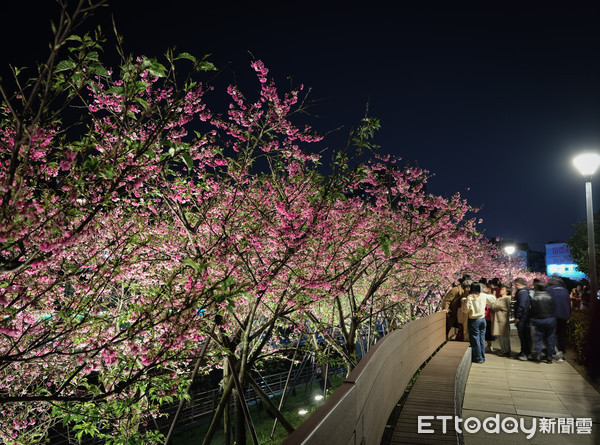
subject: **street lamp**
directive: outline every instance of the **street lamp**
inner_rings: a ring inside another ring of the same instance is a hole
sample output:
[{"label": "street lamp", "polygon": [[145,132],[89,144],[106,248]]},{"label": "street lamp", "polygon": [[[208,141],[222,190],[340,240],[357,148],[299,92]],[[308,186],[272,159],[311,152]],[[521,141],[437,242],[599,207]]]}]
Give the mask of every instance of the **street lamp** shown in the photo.
[{"label": "street lamp", "polygon": [[505,247],[504,245],[504,250],[509,256],[509,271],[510,283],[512,287],[512,255],[515,251],[516,249],[514,245],[506,245]]},{"label": "street lamp", "polygon": [[[586,183],[586,200],[587,222],[590,290],[591,306],[591,333],[592,347],[597,344],[600,331],[600,311],[597,292],[597,281],[594,232],[592,192],[592,185],[591,181],[592,177],[600,165],[600,155],[593,153],[584,153],[574,158],[573,163],[580,173],[584,176]],[[599,354],[595,350],[590,360],[590,377],[594,379],[600,376]]]}]

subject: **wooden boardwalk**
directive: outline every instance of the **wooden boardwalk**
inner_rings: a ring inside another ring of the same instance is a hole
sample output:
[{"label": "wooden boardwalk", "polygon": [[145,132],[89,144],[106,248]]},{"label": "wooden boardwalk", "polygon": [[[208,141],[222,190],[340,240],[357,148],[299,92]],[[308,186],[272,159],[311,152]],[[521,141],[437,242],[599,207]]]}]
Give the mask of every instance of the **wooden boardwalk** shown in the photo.
[{"label": "wooden boardwalk", "polygon": [[[511,325],[511,341],[514,357],[501,357],[494,353],[486,353],[486,364],[473,364],[467,372],[457,371],[458,363],[465,353],[470,366],[470,351],[467,343],[449,342],[438,352],[424,368],[408,396],[396,423],[389,444],[454,444],[477,445],[481,444],[542,445],[600,445],[600,395],[568,362],[547,364],[530,361],[520,361],[515,358],[520,344],[515,328]],[[485,420],[497,417],[501,422],[513,419],[523,422],[529,433],[520,429],[510,433],[485,431],[483,427],[471,432],[461,424],[462,434],[456,434],[453,418],[459,417],[462,423],[468,419],[477,419],[482,426]],[[423,428],[434,430],[431,434],[418,432],[418,416],[453,416],[446,423],[446,432],[442,430],[443,422],[439,419],[428,420],[432,425],[422,424]],[[465,376],[467,380],[464,394],[455,393],[454,388],[460,389],[461,383],[452,386],[453,375]],[[556,419],[548,423],[554,431],[542,431],[540,424],[549,419]],[[572,423],[567,425],[560,428],[558,419]],[[495,340],[492,347],[497,348],[499,344]],[[536,431],[530,430],[536,424]]]},{"label": "wooden boardwalk", "polygon": [[[446,431],[444,433],[440,427],[434,429],[435,433],[418,433],[418,416],[453,416],[460,416],[460,404],[456,403],[458,392],[460,400],[465,382],[460,380],[461,368],[463,376],[466,380],[471,360],[470,353],[468,353],[468,343],[451,341],[445,344],[427,364],[423,369],[405,401],[395,426],[389,443],[394,445],[401,444],[457,444],[459,440],[453,422],[448,422]],[[432,424],[440,424],[440,421],[431,420]],[[423,429],[432,429],[425,425]]]},{"label": "wooden boardwalk", "polygon": [[[537,426],[535,433],[531,436],[520,428],[518,432],[507,434],[501,430],[497,433],[486,432],[482,428],[475,432],[464,431],[464,444],[469,445],[489,444],[534,445],[600,445],[600,394],[568,362],[547,364],[530,361],[521,361],[515,358],[520,348],[520,344],[515,328],[511,325],[511,344],[513,352],[513,358],[501,357],[493,353],[486,353],[486,363],[482,365],[473,365],[468,378],[463,404],[462,419],[473,417],[481,421],[497,415],[502,422],[511,417],[525,423],[526,428],[531,428],[535,421]],[[545,418],[548,423],[548,432],[541,430],[541,425]],[[567,424],[560,428],[560,419]],[[492,344],[496,348],[497,342]]]}]

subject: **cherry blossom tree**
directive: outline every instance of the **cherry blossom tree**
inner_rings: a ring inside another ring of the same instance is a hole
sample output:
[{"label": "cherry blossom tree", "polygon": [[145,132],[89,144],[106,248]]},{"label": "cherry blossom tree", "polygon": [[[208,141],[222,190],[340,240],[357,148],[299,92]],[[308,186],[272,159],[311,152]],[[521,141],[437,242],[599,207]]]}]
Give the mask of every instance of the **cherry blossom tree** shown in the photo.
[{"label": "cherry blossom tree", "polygon": [[[366,117],[349,138],[354,151],[334,151],[330,171],[324,174],[323,157],[310,147],[321,140],[311,129],[294,123],[295,115],[306,107],[302,87],[280,94],[261,61],[252,61],[257,91],[246,94],[233,85],[227,89],[229,107],[223,112],[209,105],[213,88],[202,80],[214,67],[207,59],[169,51],[163,61],[127,55],[118,37],[119,64],[109,69],[100,60],[103,49],[101,32],[74,34],[75,28],[106,2],[79,2],[72,10],[64,4],[48,59],[30,79],[13,68],[16,90],[12,94],[1,87],[0,134],[0,438],[5,443],[34,443],[60,423],[79,439],[90,436],[108,443],[158,443],[164,439],[155,422],[164,404],[190,399],[187,389],[197,372],[223,368],[223,393],[204,443],[209,442],[221,417],[225,418],[226,441],[230,442],[228,403],[235,400],[236,443],[246,443],[244,391],[250,386],[260,393],[252,372],[262,360],[289,357],[289,339],[278,338],[280,332],[293,330],[296,343],[302,335],[323,336],[326,346],[341,357],[349,372],[358,360],[355,345],[363,332],[372,332],[378,318],[390,330],[408,320],[437,310],[439,298],[457,272],[471,271],[487,277],[505,264],[477,231],[472,208],[458,195],[446,199],[425,192],[428,173],[390,158],[363,159],[376,148],[372,141],[379,121]],[[288,430],[293,428],[263,393],[266,406]]]},{"label": "cherry blossom tree", "polygon": [[[17,90],[12,96],[2,88],[0,198],[0,280],[0,393],[3,442],[32,443],[59,420],[72,426],[77,438],[85,434],[118,442],[155,440],[157,433],[139,428],[162,403],[169,401],[185,387],[188,364],[206,335],[195,311],[213,301],[210,289],[218,284],[187,263],[180,253],[180,240],[169,235],[179,228],[145,186],[159,179],[161,171],[191,162],[180,139],[186,124],[194,118],[204,120],[203,87],[191,79],[180,85],[174,65],[188,61],[194,74],[213,68],[210,63],[186,55],[168,55],[170,69],[149,58],[125,58],[116,75],[99,62],[100,40],[97,34],[74,35],[72,30],[104,2],[80,2],[73,10],[63,9],[49,57],[33,78],[23,80],[21,70],[13,69]],[[208,282],[205,293],[193,294],[185,286],[203,279]]]},{"label": "cherry blossom tree", "polygon": [[[328,304],[322,305],[320,314],[316,314],[313,308],[308,308],[306,315],[322,332],[330,347],[337,351],[345,361],[349,372],[357,362],[355,345],[362,330],[372,331],[372,318],[392,314],[398,307],[403,315],[410,314],[411,309],[423,310],[427,300],[435,294],[435,289],[427,288],[441,280],[431,278],[433,274],[442,277],[451,276],[462,257],[465,264],[469,249],[477,243],[480,237],[474,230],[472,221],[464,218],[469,209],[466,204],[458,195],[449,200],[427,194],[424,187],[428,173],[414,168],[399,168],[394,160],[384,160],[370,165],[362,165],[360,178],[354,187],[361,191],[359,196],[348,200],[349,207],[344,215],[336,217],[336,233],[347,233],[330,245],[330,257],[336,259],[333,271],[339,278],[334,289],[324,296]],[[337,327],[343,338],[343,349],[337,339],[326,334],[332,325]],[[396,321],[388,317],[387,323],[391,324]]]}]

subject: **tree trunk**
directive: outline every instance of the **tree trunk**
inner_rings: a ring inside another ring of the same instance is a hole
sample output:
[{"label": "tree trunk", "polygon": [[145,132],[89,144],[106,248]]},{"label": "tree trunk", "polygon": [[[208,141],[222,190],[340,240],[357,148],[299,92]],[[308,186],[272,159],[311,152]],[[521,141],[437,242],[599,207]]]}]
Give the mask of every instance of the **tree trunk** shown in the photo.
[{"label": "tree trunk", "polygon": [[[231,405],[228,401],[223,412],[224,433],[225,445],[232,445],[232,435],[231,414],[230,409]],[[233,380],[230,374],[229,367],[229,363],[226,359],[223,366],[224,378],[224,382],[230,383]]]},{"label": "tree trunk", "polygon": [[[290,424],[280,411],[271,401],[268,395],[263,392],[259,386],[251,376],[247,375],[247,379],[254,390],[260,398],[265,405],[267,409],[282,425],[289,433],[293,432],[294,430],[293,426]],[[285,393],[281,395],[284,397]]]},{"label": "tree trunk", "polygon": [[236,445],[246,445],[246,423],[241,399],[240,394],[236,388],[233,393],[234,406],[234,410],[235,440]]},{"label": "tree trunk", "polygon": [[216,411],[212,419],[211,423],[207,432],[202,442],[202,445],[209,445],[215,433],[220,420],[223,415],[224,410],[227,409],[234,383],[233,379],[229,377],[228,381],[224,380],[223,389],[223,393],[220,401]]},{"label": "tree trunk", "polygon": [[224,436],[225,445],[232,445],[231,422],[231,420],[230,403],[228,403],[225,409],[223,414],[224,430]]},{"label": "tree trunk", "polygon": [[[204,358],[210,342],[210,337],[208,337],[205,342],[201,351],[200,355],[196,361],[191,377],[190,382],[186,389],[186,393],[189,395],[194,381],[196,377],[201,363]],[[171,425],[165,440],[164,444],[168,445],[170,441],[176,425],[179,416],[186,400],[182,398],[178,407],[178,409],[175,415],[171,421]]]}]

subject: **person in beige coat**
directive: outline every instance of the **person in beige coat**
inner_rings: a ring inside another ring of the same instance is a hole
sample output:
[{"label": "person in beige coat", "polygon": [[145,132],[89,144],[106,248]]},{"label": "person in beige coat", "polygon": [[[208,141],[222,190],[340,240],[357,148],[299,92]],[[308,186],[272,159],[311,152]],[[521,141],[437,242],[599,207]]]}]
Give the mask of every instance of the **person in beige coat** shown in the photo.
[{"label": "person in beige coat", "polygon": [[510,325],[509,321],[510,315],[510,307],[511,297],[508,293],[508,289],[506,285],[500,284],[500,295],[492,305],[493,312],[492,335],[496,337],[500,346],[500,351],[499,355],[504,356],[511,356],[510,337]]},{"label": "person in beige coat", "polygon": [[[459,324],[464,324],[460,319],[462,315],[459,310],[461,304],[462,298],[468,294],[472,281],[468,278],[464,276],[459,285],[453,287],[444,297],[441,304],[441,308],[446,314],[446,331],[447,337],[451,336],[449,332]],[[467,336],[466,331],[464,336]]]}]

